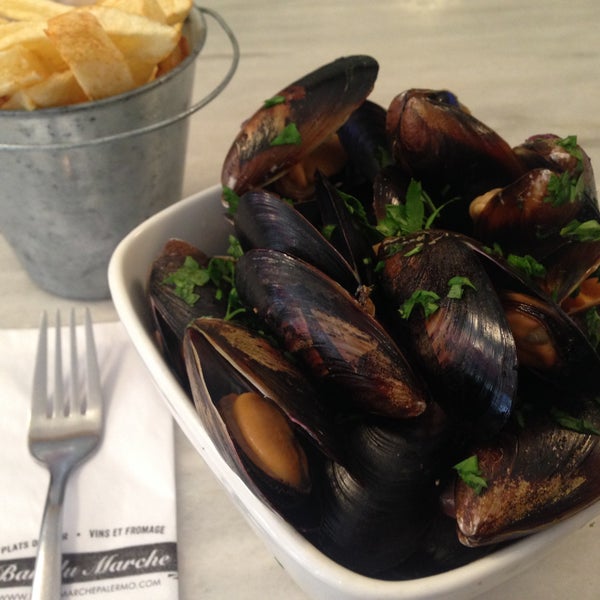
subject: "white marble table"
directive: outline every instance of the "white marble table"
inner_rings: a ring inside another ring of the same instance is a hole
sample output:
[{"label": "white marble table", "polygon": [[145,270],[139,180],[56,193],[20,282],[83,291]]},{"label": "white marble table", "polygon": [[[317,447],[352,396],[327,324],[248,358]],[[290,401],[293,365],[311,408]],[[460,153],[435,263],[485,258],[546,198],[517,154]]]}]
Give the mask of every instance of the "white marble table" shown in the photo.
[{"label": "white marble table", "polygon": [[[362,53],[373,55],[380,62],[380,74],[372,98],[386,107],[395,94],[409,87],[447,88],[453,90],[470,109],[514,145],[533,133],[576,134],[597,168],[600,163],[600,47],[598,37],[600,6],[596,0],[393,0],[358,1],[344,0],[286,2],[222,0],[209,7],[219,11],[237,34],[243,55],[234,81],[219,98],[192,118],[184,191],[185,196],[217,183],[223,158],[241,122],[267,98],[309,70],[342,55]],[[236,511],[187,440],[177,431],[176,444],[181,600],[196,600],[280,598],[298,600],[307,598],[268,553]],[[511,598],[531,600],[598,599],[600,586],[600,534],[591,526],[571,540],[565,541],[531,570],[485,595],[488,600]],[[68,307],[74,303],[47,295],[30,283],[4,240],[0,236],[0,327],[36,327],[41,308]],[[227,43],[211,23],[207,45],[197,65],[198,95],[219,79],[231,59]],[[117,319],[112,303],[106,301],[91,304],[96,321]]]}]

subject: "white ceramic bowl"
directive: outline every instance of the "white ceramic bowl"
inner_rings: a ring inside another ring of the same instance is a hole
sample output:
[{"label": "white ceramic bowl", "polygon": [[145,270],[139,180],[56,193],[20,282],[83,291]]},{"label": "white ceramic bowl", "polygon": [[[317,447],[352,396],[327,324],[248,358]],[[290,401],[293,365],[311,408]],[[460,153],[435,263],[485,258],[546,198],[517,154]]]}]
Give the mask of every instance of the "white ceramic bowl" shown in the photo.
[{"label": "white ceramic bowl", "polygon": [[459,600],[465,600],[481,594],[524,570],[537,560],[560,539],[584,526],[600,513],[597,503],[571,518],[463,567],[437,575],[409,581],[383,581],[358,575],[332,561],[310,544],[278,515],[254,496],[222,459],[196,414],[191,401],[172,374],[150,335],[149,314],[145,293],[145,286],[150,266],[168,238],[175,237],[189,241],[209,254],[226,250],[228,228],[220,201],[220,187],[215,187],[184,200],[162,211],[133,230],[117,247],[109,266],[109,284],[116,309],[132,341],[160,390],[176,421],[208,465],[238,508],[289,574],[308,595],[318,600]]}]

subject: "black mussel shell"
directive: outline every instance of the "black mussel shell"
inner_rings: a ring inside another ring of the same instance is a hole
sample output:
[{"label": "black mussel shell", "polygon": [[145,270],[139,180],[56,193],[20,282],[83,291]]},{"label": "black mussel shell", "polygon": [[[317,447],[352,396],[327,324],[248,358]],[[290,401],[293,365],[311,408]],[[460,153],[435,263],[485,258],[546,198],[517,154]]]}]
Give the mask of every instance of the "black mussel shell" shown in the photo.
[{"label": "black mussel shell", "polygon": [[[319,68],[286,87],[273,97],[276,101],[267,103],[246,121],[225,158],[222,171],[222,184],[240,195],[252,188],[263,187],[283,174],[309,154],[340,127],[348,117],[370,94],[378,73],[378,62],[371,57],[358,55],[340,58]],[[273,142],[292,124],[296,126],[299,136],[286,143]]]},{"label": "black mussel shell", "polygon": [[[515,343],[498,296],[491,281],[475,253],[463,243],[462,237],[443,231],[428,230],[398,239],[388,239],[381,245],[380,256],[383,267],[379,272],[384,297],[389,301],[394,330],[399,337],[411,345],[413,355],[420,364],[439,402],[449,413],[475,425],[481,433],[491,434],[499,430],[507,421],[511,413],[517,387],[517,356]],[[437,308],[428,316],[419,304],[403,318],[399,311],[405,309],[405,303],[423,292],[435,295]],[[465,285],[459,298],[451,294],[452,282],[456,277],[462,278]]]},{"label": "black mussel shell", "polygon": [[239,260],[236,270],[236,285],[240,299],[268,326],[286,349],[301,360],[314,378],[344,394],[351,403],[359,404],[367,410],[395,418],[416,416],[426,409],[426,393],[419,379],[397,346],[379,323],[363,309],[361,305],[338,284],[307,263],[283,253],[266,249],[256,249],[245,253]]},{"label": "black mussel shell", "polygon": [[288,253],[314,265],[339,283],[351,293],[355,292],[359,284],[357,274],[342,256],[307,219],[302,216],[292,205],[271,193],[260,190],[248,192],[241,197],[234,218],[235,232],[244,250],[255,248],[269,248]]},{"label": "black mussel shell", "polygon": [[551,389],[543,390],[538,384],[532,393],[551,396],[546,410],[523,411],[522,422],[508,428],[492,441],[475,447],[472,452],[477,456],[479,469],[487,486],[478,494],[462,480],[457,481],[455,489],[455,507],[459,536],[462,543],[469,546],[484,545],[521,537],[543,529],[587,507],[600,497],[600,480],[598,473],[600,462],[600,412],[597,396],[578,396],[577,385],[573,382],[572,397],[567,397],[562,393],[557,397]]}]

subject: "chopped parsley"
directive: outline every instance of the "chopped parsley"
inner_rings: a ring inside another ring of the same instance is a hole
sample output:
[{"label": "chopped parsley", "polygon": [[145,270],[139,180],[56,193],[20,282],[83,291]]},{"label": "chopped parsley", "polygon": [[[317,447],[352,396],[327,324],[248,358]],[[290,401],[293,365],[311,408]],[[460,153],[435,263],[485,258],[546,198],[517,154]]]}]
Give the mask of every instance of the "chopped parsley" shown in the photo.
[{"label": "chopped parsley", "polygon": [[216,287],[215,296],[216,300],[223,300],[227,302],[225,319],[229,320],[246,310],[241,304],[234,284],[235,266],[237,260],[242,254],[242,250],[238,240],[233,236],[229,236],[229,247],[227,251],[228,257],[212,257],[204,268],[191,255],[186,257],[181,267],[163,279],[163,284],[173,286],[173,292],[190,306],[194,306],[201,296],[196,290],[196,287],[201,287],[211,283]]},{"label": "chopped parsley", "polygon": [[584,222],[580,222],[577,220],[573,220],[561,229],[560,234],[561,236],[573,239],[580,242],[596,241],[600,241],[600,223],[596,220],[592,219]]},{"label": "chopped parsley", "polygon": [[535,258],[530,255],[518,255],[510,253],[507,258],[507,262],[512,266],[531,279],[535,277],[541,278],[546,275],[546,269],[543,264],[539,263]]},{"label": "chopped parsley", "polygon": [[478,496],[488,486],[486,479],[482,477],[482,474],[479,468],[478,459],[477,455],[473,455],[452,466],[464,483],[473,489]]},{"label": "chopped parsley", "polygon": [[[514,268],[519,271],[528,278],[543,278],[546,274],[546,269],[544,265],[536,260],[532,255],[520,255],[509,253],[506,259],[507,263]],[[484,247],[485,251],[492,256],[504,257],[504,253],[498,243],[494,243],[492,247]]]},{"label": "chopped parsley", "polygon": [[[377,225],[377,229],[384,237],[393,237],[413,233],[430,227],[442,208],[435,207],[431,199],[423,189],[420,182],[411,179],[407,190],[405,202],[400,204],[386,204],[386,214]],[[430,215],[426,218],[426,208],[430,211]]]},{"label": "chopped parsley", "polygon": [[440,300],[440,296],[433,291],[418,289],[406,300],[398,310],[402,319],[408,319],[416,306],[421,306],[423,309],[425,317],[426,318],[433,314],[439,307],[438,301]]},{"label": "chopped parsley", "polygon": [[583,166],[583,155],[581,149],[577,143],[577,136],[571,135],[556,142],[556,145],[561,147],[567,151],[570,155],[576,159],[576,165],[572,172],[566,171],[560,174],[552,174],[548,183],[548,194],[543,201],[556,206],[560,206],[574,202],[583,194],[584,189]]},{"label": "chopped parsley", "polygon": [[574,416],[556,407],[552,407],[550,410],[550,414],[557,424],[567,429],[580,433],[598,435],[600,435],[600,429],[595,426],[592,422],[584,418]]},{"label": "chopped parsley", "polygon": [[476,288],[472,282],[466,277],[460,276],[455,276],[448,281],[449,291],[447,295],[448,298],[457,299],[461,299],[463,295],[465,287],[468,287],[476,291]]},{"label": "chopped parsley", "polygon": [[163,284],[169,284],[174,286],[174,293],[192,307],[197,302],[200,296],[194,290],[196,286],[203,286],[210,281],[210,276],[207,268],[201,267],[197,261],[190,256],[186,256],[183,264],[180,268],[163,279]]},{"label": "chopped parsley", "polygon": [[[416,306],[421,306],[424,312],[424,315],[426,319],[438,310],[440,297],[436,292],[430,290],[418,289],[399,307],[398,311],[403,319],[408,319],[412,313]],[[466,287],[475,290],[477,289],[467,277],[459,276],[454,276],[448,282],[449,290],[446,297],[453,299],[461,299]],[[421,247],[417,246],[412,250],[420,251]]]},{"label": "chopped parsley", "polygon": [[576,135],[570,135],[557,141],[555,144],[563,148],[572,156],[577,159],[578,163],[578,167],[581,167],[583,162],[583,156],[582,151],[578,144],[577,137]]},{"label": "chopped parsley", "polygon": [[281,104],[284,104],[286,100],[285,96],[281,95],[277,95],[265,100],[263,105],[266,109],[267,108]]},{"label": "chopped parsley", "polygon": [[573,175],[566,171],[560,174],[554,172],[550,177],[547,187],[547,195],[543,202],[551,204],[557,208],[566,204],[575,202],[582,194],[584,190],[584,183],[583,174]]},{"label": "chopped parsley", "polygon": [[238,206],[240,198],[236,192],[227,186],[223,186],[222,190],[222,194],[223,198],[227,204],[228,208],[228,215],[234,215],[237,211]]},{"label": "chopped parsley", "polygon": [[295,123],[290,122],[283,128],[281,132],[270,141],[270,146],[290,145],[298,145],[302,143],[301,135]]}]

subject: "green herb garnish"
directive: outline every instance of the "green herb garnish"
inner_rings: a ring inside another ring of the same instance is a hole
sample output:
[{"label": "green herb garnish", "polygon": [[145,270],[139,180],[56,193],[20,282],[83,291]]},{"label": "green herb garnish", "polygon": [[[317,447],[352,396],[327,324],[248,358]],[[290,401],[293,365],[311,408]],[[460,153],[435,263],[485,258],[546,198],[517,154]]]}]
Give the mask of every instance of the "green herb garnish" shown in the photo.
[{"label": "green herb garnish", "polygon": [[580,433],[598,435],[600,435],[600,429],[588,420],[580,417],[576,417],[556,407],[552,407],[550,410],[550,414],[557,424],[567,429]]},{"label": "green herb garnish", "polygon": [[227,205],[227,211],[229,215],[234,215],[237,211],[238,206],[240,198],[236,192],[227,186],[223,186],[222,190],[222,194],[223,198]]},{"label": "green herb garnish", "polygon": [[544,199],[544,203],[549,203],[556,207],[575,202],[581,195],[584,189],[584,182],[582,174],[576,175],[572,175],[566,171],[560,174],[554,173],[550,176],[547,187],[547,195]]},{"label": "green herb garnish", "polygon": [[163,284],[169,284],[174,286],[174,293],[192,307],[196,303],[200,296],[194,292],[195,286],[203,286],[211,280],[207,269],[200,266],[198,262],[190,256],[186,256],[183,265],[178,269],[163,279]]},{"label": "green herb garnish", "polygon": [[456,276],[451,278],[448,282],[449,290],[447,296],[448,298],[457,299],[461,299],[464,293],[465,288],[468,287],[476,291],[476,288],[472,282],[466,277],[460,276]]},{"label": "green herb garnish", "polygon": [[263,105],[266,109],[267,108],[281,104],[285,103],[286,99],[285,96],[281,95],[277,95],[265,100]]},{"label": "green herb garnish", "polygon": [[589,220],[584,222],[580,222],[577,220],[573,220],[560,230],[560,234],[561,236],[574,239],[579,242],[596,241],[600,241],[600,223],[595,220]]},{"label": "green herb garnish", "polygon": [[430,198],[423,190],[420,182],[411,180],[407,190],[405,202],[400,204],[390,204],[386,205],[386,214],[384,218],[380,220],[376,229],[386,237],[392,237],[409,234],[429,227],[431,223],[431,217],[425,220],[425,206],[429,207],[433,214],[437,215],[436,210]]},{"label": "green herb garnish", "polygon": [[479,468],[477,455],[472,455],[453,466],[462,481],[474,490],[478,496],[488,485]]},{"label": "green herb garnish", "polygon": [[583,155],[578,143],[576,135],[570,135],[557,141],[556,145],[561,147],[565,149],[570,155],[577,159],[578,163],[578,167],[581,167],[583,160]]},{"label": "green herb garnish", "polygon": [[270,146],[289,145],[298,145],[302,143],[301,135],[295,123],[291,122],[285,126],[281,132],[270,141]]},{"label": "green herb garnish", "polygon": [[406,300],[398,310],[402,319],[408,319],[416,306],[422,306],[424,313],[426,319],[435,312],[439,307],[438,301],[440,300],[439,295],[432,291],[418,289]]},{"label": "green herb garnish", "polygon": [[546,269],[543,264],[539,263],[535,258],[530,255],[523,255],[509,254],[506,261],[512,266],[530,278],[538,277],[540,278],[546,276]]},{"label": "green herb garnish", "polygon": [[206,267],[201,266],[191,255],[186,257],[181,267],[163,279],[163,284],[173,285],[173,292],[190,306],[194,306],[200,297],[194,288],[204,286],[210,282],[216,286],[215,296],[216,300],[223,300],[227,302],[225,320],[228,320],[245,311],[239,300],[234,284],[235,268],[236,262],[243,252],[238,240],[233,236],[229,236],[229,246],[227,251],[228,257],[212,257],[208,262]]}]

